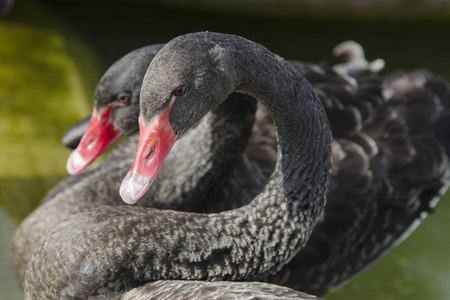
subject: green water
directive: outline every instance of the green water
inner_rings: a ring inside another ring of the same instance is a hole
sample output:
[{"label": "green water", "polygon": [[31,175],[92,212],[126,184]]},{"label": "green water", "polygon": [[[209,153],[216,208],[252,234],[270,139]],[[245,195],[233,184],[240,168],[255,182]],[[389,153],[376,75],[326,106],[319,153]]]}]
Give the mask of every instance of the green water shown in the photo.
[{"label": "green water", "polygon": [[[261,11],[254,15],[247,13],[236,14],[193,10],[185,7],[149,5],[146,1],[123,1],[87,3],[50,1],[35,1],[23,0],[18,2],[12,14],[0,20],[0,252],[0,281],[1,299],[22,299],[21,293],[13,273],[9,245],[15,226],[35,208],[47,190],[65,176],[65,160],[69,152],[60,145],[60,135],[70,123],[89,112],[91,97],[97,81],[108,65],[132,49],[149,44],[163,42],[183,33],[205,30],[238,34],[261,43],[273,51],[287,58],[316,62],[324,60],[338,61],[331,56],[331,49],[341,41],[351,39],[358,41],[364,46],[369,59],[384,58],[387,64],[386,73],[398,69],[426,68],[450,80],[449,41],[450,21],[444,13],[397,17],[393,14],[382,17],[371,16],[369,20],[356,15],[332,17],[332,13],[310,15],[306,13],[292,14],[288,17]],[[369,300],[410,299],[428,299],[433,300],[450,299],[450,238],[450,199],[443,199],[431,216],[403,243],[349,284],[324,297],[328,299],[365,299]]]}]

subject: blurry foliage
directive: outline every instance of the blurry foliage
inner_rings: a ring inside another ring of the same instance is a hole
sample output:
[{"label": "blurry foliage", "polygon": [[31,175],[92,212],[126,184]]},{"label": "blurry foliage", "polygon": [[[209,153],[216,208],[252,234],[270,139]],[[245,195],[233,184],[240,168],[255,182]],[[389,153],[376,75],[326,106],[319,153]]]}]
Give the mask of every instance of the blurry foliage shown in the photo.
[{"label": "blurry foliage", "polygon": [[[99,79],[98,65],[89,49],[71,35],[68,31],[37,5],[30,1],[24,0],[15,7],[12,14],[0,23],[0,193],[0,203],[16,220],[20,220],[36,206],[36,200],[41,198],[50,187],[62,176],[66,176],[65,161],[69,152],[60,143],[61,134],[72,122],[89,113],[94,88],[93,77]],[[83,75],[83,72],[92,74],[88,77]],[[33,17],[28,18],[31,9]]]}]

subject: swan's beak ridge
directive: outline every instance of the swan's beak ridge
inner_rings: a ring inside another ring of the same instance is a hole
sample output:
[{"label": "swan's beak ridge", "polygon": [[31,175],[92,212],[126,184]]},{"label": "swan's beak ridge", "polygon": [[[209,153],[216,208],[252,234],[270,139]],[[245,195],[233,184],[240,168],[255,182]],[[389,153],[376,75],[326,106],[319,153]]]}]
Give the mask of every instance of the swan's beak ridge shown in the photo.
[{"label": "swan's beak ridge", "polygon": [[124,202],[130,204],[134,204],[137,200],[143,196],[150,186],[158,173],[166,157],[177,139],[177,137],[172,128],[169,121],[169,114],[173,101],[171,101],[168,106],[152,119],[151,123],[147,126],[144,126],[141,116],[139,119],[140,137],[136,152],[136,156],[131,168],[121,185],[119,192]]},{"label": "swan's beak ridge", "polygon": [[107,106],[97,113],[95,107],[94,108],[88,127],[81,140],[78,146],[70,155],[67,161],[66,167],[68,172],[73,175],[78,173],[81,171],[101,154],[117,141],[123,134],[113,125],[110,116],[112,110],[112,106]]}]

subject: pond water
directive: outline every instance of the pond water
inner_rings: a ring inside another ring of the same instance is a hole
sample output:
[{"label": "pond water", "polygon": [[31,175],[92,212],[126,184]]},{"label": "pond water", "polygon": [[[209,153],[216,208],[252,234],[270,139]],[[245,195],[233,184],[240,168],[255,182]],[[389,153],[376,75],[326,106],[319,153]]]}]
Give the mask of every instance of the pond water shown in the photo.
[{"label": "pond water", "polygon": [[[72,112],[69,118],[49,114],[37,121],[53,124],[51,132],[38,126],[34,135],[47,137],[40,142],[59,147],[59,136],[69,123],[89,112],[89,98],[101,73],[116,59],[135,48],[154,43],[166,42],[183,33],[205,30],[238,34],[258,42],[285,58],[316,62],[325,60],[337,62],[331,55],[331,49],[340,42],[351,39],[360,42],[365,48],[368,59],[383,58],[386,62],[386,74],[397,69],[425,68],[450,80],[450,44],[448,38],[450,31],[450,20],[439,15],[420,18],[398,18],[394,15],[366,20],[362,18],[343,17],[335,18],[315,17],[306,15],[286,17],[265,15],[233,14],[191,10],[186,8],[152,6],[142,1],[131,2],[117,1],[110,3],[95,1],[89,4],[74,2],[47,1],[43,2],[24,1],[17,8],[18,12],[10,16],[2,26],[32,27],[51,36],[49,41],[57,50],[60,42],[78,65],[73,67],[62,58],[53,57],[56,65],[65,64],[68,69],[77,67],[82,74],[78,79],[69,76],[68,83],[77,86],[77,79],[85,85],[83,89],[54,90],[42,91],[45,95],[52,92],[77,102],[77,106],[69,110],[65,107],[54,108]],[[411,299],[424,299],[433,300],[450,299],[450,205],[448,197],[444,197],[434,213],[403,243],[350,283],[336,291],[325,296],[326,299],[364,299],[368,300]],[[13,232],[19,221],[35,207],[48,189],[64,176],[64,160],[69,152],[61,148],[47,157],[44,166],[33,164],[33,171],[27,172],[27,165],[20,166],[24,171],[9,177],[4,169],[0,172],[0,254],[0,290],[9,292],[0,294],[0,299],[19,299],[23,297],[15,280],[9,250],[9,245]],[[17,142],[9,160],[21,162],[20,151],[33,143],[33,137]],[[24,121],[34,119],[37,107],[28,110],[22,107],[16,109]],[[31,5],[44,14],[43,20],[24,12],[23,5]],[[26,159],[37,160],[49,149],[38,145],[36,151]],[[37,52],[35,47],[28,47],[16,55],[27,56]],[[0,104],[7,108],[13,105],[5,102],[9,95],[5,92],[0,94]],[[79,43],[87,48],[86,52],[74,51],[69,48],[81,49]],[[5,35],[0,35],[0,48],[4,46]],[[39,101],[45,102],[47,96],[38,95]],[[60,76],[56,73],[50,82],[55,82]],[[8,165],[8,161],[2,160],[2,166]],[[0,153],[4,156],[6,143]],[[90,53],[94,58],[90,57],[81,53]],[[37,39],[36,45],[42,40]]]}]

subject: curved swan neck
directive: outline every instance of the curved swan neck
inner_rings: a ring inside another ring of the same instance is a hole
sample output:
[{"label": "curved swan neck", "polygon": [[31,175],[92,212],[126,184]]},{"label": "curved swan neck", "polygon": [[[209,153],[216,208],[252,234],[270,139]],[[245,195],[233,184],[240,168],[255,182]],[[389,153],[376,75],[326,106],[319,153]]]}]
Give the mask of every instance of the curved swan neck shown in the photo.
[{"label": "curved swan neck", "polygon": [[[233,226],[238,226],[242,232],[252,237],[252,241],[247,247],[268,247],[252,257],[255,263],[254,273],[274,272],[296,254],[307,241],[312,230],[322,215],[328,186],[328,179],[331,167],[331,135],[327,118],[318,97],[309,83],[302,75],[282,58],[258,44],[239,37],[212,33],[200,33],[199,39],[203,38],[214,47],[207,52],[215,54],[219,70],[223,69],[223,78],[219,78],[223,86],[230,88],[229,92],[235,91],[247,94],[261,101],[268,108],[274,122],[278,140],[278,153],[275,169],[263,192],[256,197],[250,204],[239,209],[214,216],[212,224],[226,232],[234,232]],[[273,257],[269,244],[273,242],[273,236],[278,234],[284,246],[276,248],[278,257]],[[236,243],[248,244],[245,238],[236,238]],[[233,219],[232,225],[223,225],[229,216]]]},{"label": "curved swan neck", "polygon": [[[232,66],[236,79],[235,83],[236,91],[248,94],[262,102],[270,112],[276,128],[278,139],[278,158],[274,173],[266,189],[279,183],[276,177],[282,178],[285,195],[296,195],[295,200],[297,204],[303,204],[312,203],[318,207],[322,207],[327,188],[327,179],[331,164],[330,160],[331,148],[331,137],[327,118],[319,100],[310,83],[291,66],[287,61],[258,44],[243,39],[239,44],[231,43],[224,46],[231,61],[228,65]],[[298,201],[299,194],[303,197],[302,201]]]}]

